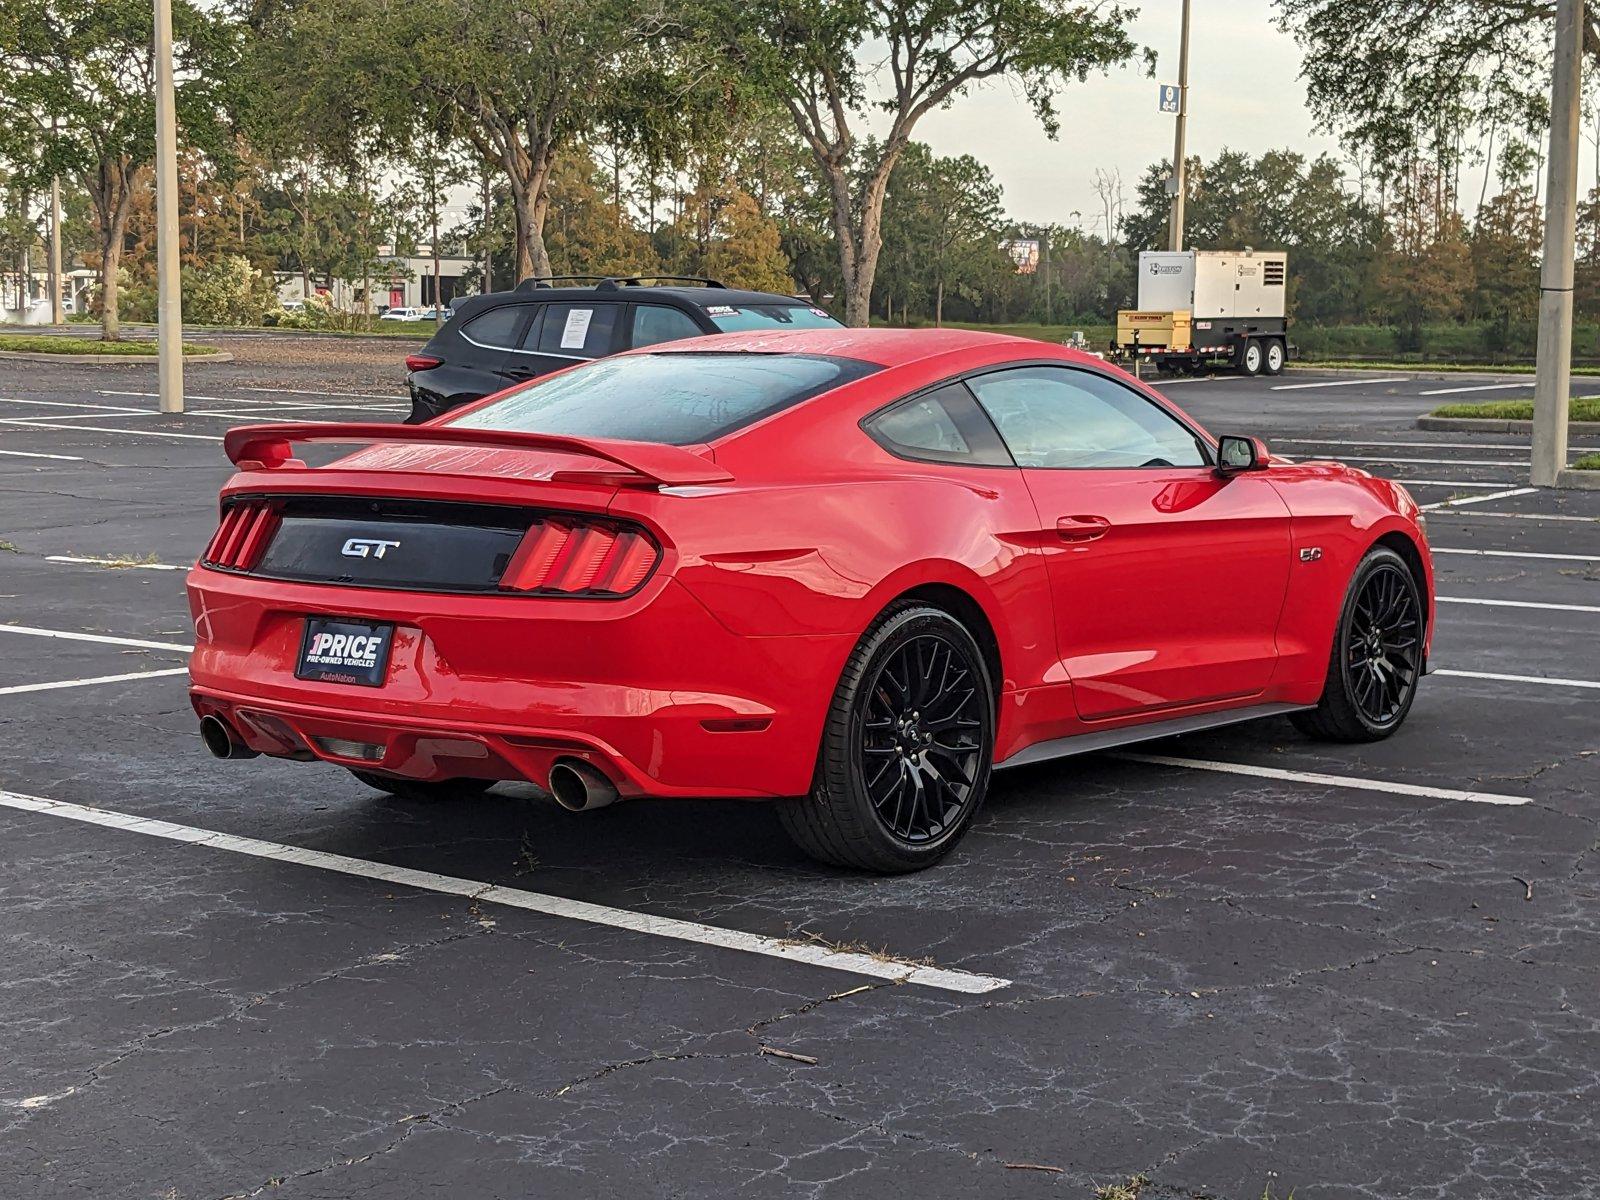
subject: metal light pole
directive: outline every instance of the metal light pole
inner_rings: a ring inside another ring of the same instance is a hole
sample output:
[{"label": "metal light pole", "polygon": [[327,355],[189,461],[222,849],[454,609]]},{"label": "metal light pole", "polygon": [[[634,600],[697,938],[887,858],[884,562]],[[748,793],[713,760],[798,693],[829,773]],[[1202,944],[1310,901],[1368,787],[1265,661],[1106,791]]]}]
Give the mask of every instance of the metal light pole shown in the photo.
[{"label": "metal light pole", "polygon": [[61,239],[60,235],[61,213],[59,179],[53,177],[51,187],[51,212],[48,268],[51,304],[51,325],[63,324]]},{"label": "metal light pole", "polygon": [[1186,132],[1189,47],[1190,37],[1190,0],[1183,0],[1178,83],[1179,106],[1175,122],[1176,128],[1174,158],[1174,187],[1170,219],[1170,251],[1183,250],[1186,188],[1185,136]]},{"label": "metal light pole", "polygon": [[1584,0],[1560,0],[1556,15],[1550,160],[1548,166],[1537,351],[1537,368],[1532,445],[1531,483],[1542,486],[1554,485],[1567,464],[1575,241],[1575,223]]},{"label": "metal light pole", "polygon": [[156,82],[156,148],[159,408],[163,413],[184,411],[182,348],[181,294],[179,270],[178,196],[175,103],[173,71],[173,39],[170,0],[154,0],[154,63]]}]

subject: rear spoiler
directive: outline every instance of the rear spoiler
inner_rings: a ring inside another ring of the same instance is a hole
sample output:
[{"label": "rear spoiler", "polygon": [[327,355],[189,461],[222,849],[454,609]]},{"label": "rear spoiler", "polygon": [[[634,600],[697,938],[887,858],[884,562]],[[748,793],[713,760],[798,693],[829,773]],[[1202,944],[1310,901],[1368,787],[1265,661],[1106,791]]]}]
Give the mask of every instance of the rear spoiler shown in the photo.
[{"label": "rear spoiler", "polygon": [[581,438],[551,434],[444,425],[412,425],[377,423],[285,423],[235,427],[224,435],[224,449],[232,462],[244,470],[293,469],[304,465],[292,457],[293,445],[311,443],[399,443],[515,450],[545,450],[581,455],[611,463],[640,480],[663,485],[709,484],[730,481],[732,476],[713,462],[685,448],[671,445],[612,439]]}]

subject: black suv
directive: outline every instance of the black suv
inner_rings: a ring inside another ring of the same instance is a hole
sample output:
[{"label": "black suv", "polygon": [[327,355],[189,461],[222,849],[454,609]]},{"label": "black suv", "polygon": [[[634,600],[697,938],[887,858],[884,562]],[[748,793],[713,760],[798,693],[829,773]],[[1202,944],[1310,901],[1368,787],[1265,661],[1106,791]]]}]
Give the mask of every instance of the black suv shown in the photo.
[{"label": "black suv", "polygon": [[455,303],[452,317],[438,330],[421,351],[406,357],[412,411],[406,423],[421,423],[455,407],[516,384],[574,364],[634,348],[707,334],[768,328],[833,327],[841,324],[824,310],[794,297],[732,289],[714,280],[672,276],[629,277],[557,276],[525,280],[513,291],[465,298]]}]

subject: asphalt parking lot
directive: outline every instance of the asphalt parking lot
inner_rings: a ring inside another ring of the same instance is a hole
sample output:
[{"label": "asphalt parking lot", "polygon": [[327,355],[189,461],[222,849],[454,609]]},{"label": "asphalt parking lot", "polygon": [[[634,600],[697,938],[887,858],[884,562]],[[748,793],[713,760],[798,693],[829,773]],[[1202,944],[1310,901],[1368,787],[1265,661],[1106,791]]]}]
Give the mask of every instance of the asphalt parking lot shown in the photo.
[{"label": "asphalt parking lot", "polygon": [[1312,744],[1277,720],[999,775],[988,809],[951,859],[917,876],[883,880],[824,870],[801,858],[760,805],[639,801],[577,816],[511,786],[441,809],[384,798],[329,765],[214,761],[201,752],[182,672],[190,631],[181,572],[212,533],[227,427],[267,419],[400,418],[400,348],[359,342],[303,354],[281,339],[232,344],[236,362],[190,366],[187,414],[155,414],[153,364],[0,364],[0,1197],[31,1198],[803,1196],[1082,1196],[1142,1174],[1149,1197],[1577,1197],[1600,1189],[1600,493],[1527,490],[1525,437],[1417,432],[1412,419],[1443,400],[1529,396],[1532,380],[1288,377],[1173,382],[1170,394],[1216,432],[1259,434],[1289,457],[1338,457],[1405,482],[1428,509],[1440,598],[1435,664],[1404,730],[1388,742],[1357,748]]}]

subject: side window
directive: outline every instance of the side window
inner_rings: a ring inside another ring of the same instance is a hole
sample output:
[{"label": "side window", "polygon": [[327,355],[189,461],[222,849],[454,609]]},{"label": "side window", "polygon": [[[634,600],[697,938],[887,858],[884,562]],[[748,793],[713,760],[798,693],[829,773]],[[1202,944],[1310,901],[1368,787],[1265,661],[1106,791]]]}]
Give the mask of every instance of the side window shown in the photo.
[{"label": "side window", "polygon": [[497,307],[475,317],[462,326],[461,334],[470,341],[481,346],[504,349],[515,347],[517,330],[528,307],[514,304]]},{"label": "side window", "polygon": [[863,428],[890,453],[910,459],[989,466],[1014,466],[994,428],[963,384],[956,382],[906,401],[870,418]]},{"label": "side window", "polygon": [[1131,389],[1095,372],[1040,366],[996,371],[967,380],[1019,466],[1033,468],[1092,468],[1201,467],[1209,464],[1209,455],[1197,438],[1172,416]]},{"label": "side window", "polygon": [[670,341],[701,336],[703,332],[690,316],[677,309],[658,304],[637,304],[633,311],[631,335],[631,347],[638,348]]},{"label": "side window", "polygon": [[595,358],[609,354],[612,349],[614,332],[620,304],[602,303],[566,303],[546,305],[536,346],[538,352],[569,358]]}]

